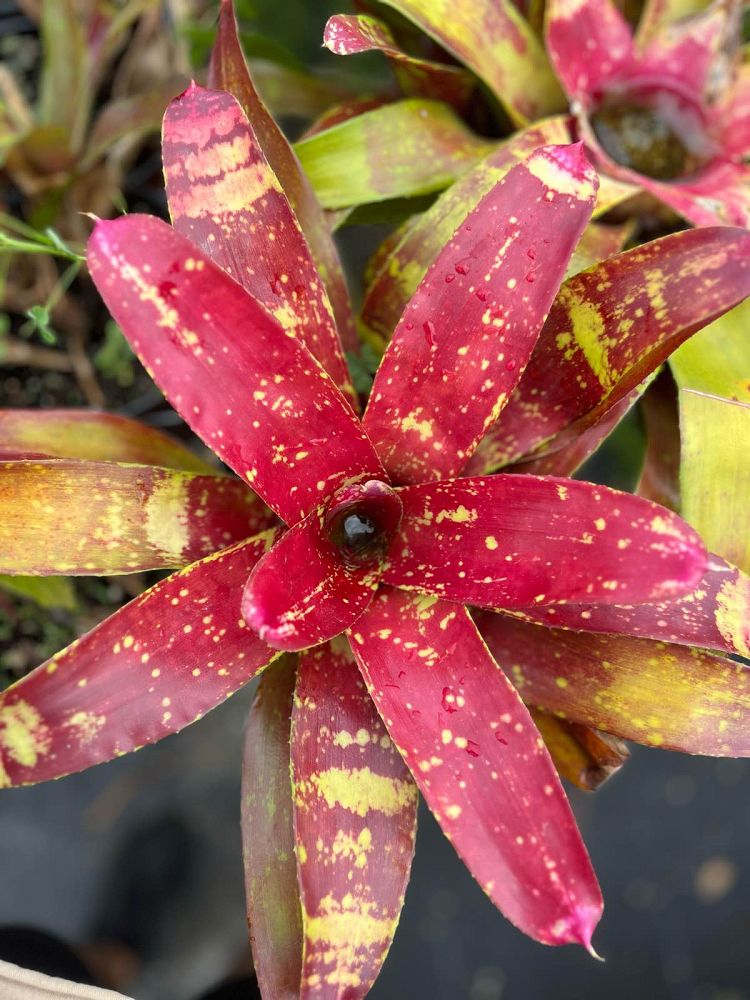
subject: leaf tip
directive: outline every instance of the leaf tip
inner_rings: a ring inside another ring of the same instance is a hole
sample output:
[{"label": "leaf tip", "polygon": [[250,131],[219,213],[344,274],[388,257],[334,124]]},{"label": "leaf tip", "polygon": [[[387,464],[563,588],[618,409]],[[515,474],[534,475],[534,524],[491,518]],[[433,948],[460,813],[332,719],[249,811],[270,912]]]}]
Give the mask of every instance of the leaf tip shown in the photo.
[{"label": "leaf tip", "polygon": [[529,170],[552,192],[572,196],[581,201],[593,201],[599,186],[598,173],[589,159],[583,141],[562,145],[548,145],[537,148],[528,158],[526,164]]},{"label": "leaf tip", "polygon": [[559,943],[570,943],[582,945],[590,955],[600,961],[604,961],[593,948],[592,937],[601,917],[603,907],[601,901],[597,902],[579,903],[573,907],[570,917],[564,922],[565,926],[558,938]]}]

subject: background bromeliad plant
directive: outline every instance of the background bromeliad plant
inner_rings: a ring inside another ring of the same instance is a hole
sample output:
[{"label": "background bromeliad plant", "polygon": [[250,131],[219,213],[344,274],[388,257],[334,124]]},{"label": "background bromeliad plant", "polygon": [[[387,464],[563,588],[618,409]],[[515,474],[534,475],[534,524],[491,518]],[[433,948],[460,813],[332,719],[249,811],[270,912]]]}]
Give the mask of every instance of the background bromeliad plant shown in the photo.
[{"label": "background bromeliad plant", "polygon": [[[2,414],[6,573],[113,573],[196,563],[164,581],[7,692],[1,706],[4,783],[40,780],[79,769],[177,731],[224,698],[284,650],[306,650],[268,668],[248,725],[243,802],[250,912],[258,972],[266,995],[364,995],[379,968],[395,928],[413,847],[415,782],[484,889],[524,930],[549,943],[588,942],[600,908],[598,889],[547,755],[524,708],[484,647],[463,603],[490,608],[475,618],[494,656],[526,700],[578,724],[535,713],[557,763],[618,753],[586,725],[657,746],[718,755],[746,755],[747,709],[745,670],[721,653],[747,653],[748,578],[704,549],[682,521],[645,501],[572,480],[500,475],[451,480],[462,472],[568,473],[598,444],[671,350],[750,292],[746,232],[719,228],[679,233],[620,255],[599,230],[582,232],[594,206],[596,181],[579,150],[546,147],[485,179],[473,207],[445,229],[436,255],[414,253],[413,294],[396,289],[388,308],[403,298],[361,429],[333,318],[352,333],[342,282],[326,223],[286,143],[256,98],[225,5],[211,81],[241,99],[253,128],[228,95],[193,88],[171,106],[164,123],[164,158],[174,231],[142,216],[98,225],[89,251],[92,273],[118,321],[173,403],[206,441],[292,527],[284,534],[274,514],[239,480],[223,477],[163,436],[119,419],[80,413]],[[309,251],[269,161],[284,184],[310,243]]]}]

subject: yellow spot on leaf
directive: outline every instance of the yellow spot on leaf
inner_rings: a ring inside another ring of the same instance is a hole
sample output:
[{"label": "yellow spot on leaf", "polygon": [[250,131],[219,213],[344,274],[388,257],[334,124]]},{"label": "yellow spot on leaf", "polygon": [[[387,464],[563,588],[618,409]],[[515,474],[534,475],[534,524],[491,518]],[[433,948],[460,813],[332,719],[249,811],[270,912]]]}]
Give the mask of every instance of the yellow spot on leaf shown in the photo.
[{"label": "yellow spot on leaf", "polygon": [[314,791],[323,797],[330,809],[337,806],[348,810],[363,818],[371,810],[382,812],[388,815],[395,815],[414,801],[415,789],[411,783],[377,774],[366,767],[355,769],[331,768],[311,776],[309,782],[300,783],[299,792],[303,802],[309,791]]},{"label": "yellow spot on leaf", "polygon": [[145,504],[146,531],[149,542],[157,549],[178,562],[189,545],[189,535],[185,512],[187,501],[187,479],[179,476],[171,476],[156,484]]},{"label": "yellow spot on leaf", "polygon": [[432,423],[428,420],[417,421],[415,414],[409,414],[401,420],[400,429],[405,433],[410,430],[415,431],[419,434],[421,441],[425,441],[433,437]]},{"label": "yellow spot on leaf", "polygon": [[82,744],[87,744],[93,740],[106,721],[106,715],[97,716],[93,713],[89,712],[79,711],[69,718],[64,724],[67,727],[75,727],[78,731],[78,738]]},{"label": "yellow spot on leaf", "polygon": [[321,958],[330,971],[324,974],[325,982],[331,986],[355,988],[361,986],[361,973],[364,966],[372,961],[372,951],[379,957],[386,949],[395,928],[396,918],[388,913],[379,916],[377,904],[369,900],[356,898],[348,892],[342,900],[336,900],[331,893],[322,899],[315,914],[303,913],[303,920],[305,936],[305,955],[312,951]]},{"label": "yellow spot on leaf", "polygon": [[22,700],[15,703],[0,707],[0,745],[10,758],[24,767],[34,767],[40,757],[47,753],[51,744],[50,734],[39,713],[33,706]]},{"label": "yellow spot on leaf", "polygon": [[472,522],[477,519],[477,514],[476,510],[469,511],[465,506],[460,505],[454,510],[442,510],[437,514],[436,523],[439,524],[444,520],[448,520],[455,523],[461,523]]},{"label": "yellow spot on leaf", "polygon": [[750,656],[750,577],[740,576],[736,579],[725,582],[717,594],[716,625],[723,638],[734,645],[742,655]]}]

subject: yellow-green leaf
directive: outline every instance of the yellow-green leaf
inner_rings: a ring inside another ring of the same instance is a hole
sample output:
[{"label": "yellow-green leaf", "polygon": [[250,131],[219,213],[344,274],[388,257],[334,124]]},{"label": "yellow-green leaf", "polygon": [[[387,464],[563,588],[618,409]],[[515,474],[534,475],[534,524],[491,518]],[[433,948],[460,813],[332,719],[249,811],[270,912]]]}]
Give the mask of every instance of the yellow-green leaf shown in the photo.
[{"label": "yellow-green leaf", "polygon": [[400,197],[413,196],[443,190],[491,150],[491,144],[472,133],[447,106],[434,101],[415,99],[407,99],[383,106],[342,122],[297,143],[295,149],[321,203],[328,209],[342,208]]}]

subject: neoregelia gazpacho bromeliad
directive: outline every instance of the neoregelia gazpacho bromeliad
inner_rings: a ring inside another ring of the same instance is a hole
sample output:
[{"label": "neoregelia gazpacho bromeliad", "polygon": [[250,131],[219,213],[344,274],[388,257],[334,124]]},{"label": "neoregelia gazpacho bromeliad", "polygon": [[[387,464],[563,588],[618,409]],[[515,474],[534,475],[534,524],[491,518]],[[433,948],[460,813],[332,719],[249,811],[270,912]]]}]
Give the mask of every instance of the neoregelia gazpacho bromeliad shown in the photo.
[{"label": "neoregelia gazpacho bromeliad", "polygon": [[[1,572],[112,574],[163,566],[182,567],[3,694],[0,704],[0,786],[55,778],[138,748],[189,725],[267,667],[247,732],[243,801],[249,911],[263,996],[363,997],[379,971],[398,919],[413,850],[417,789],[486,893],[519,928],[546,944],[589,943],[602,909],[600,892],[549,754],[521,698],[618,735],[696,752],[743,755],[750,751],[745,669],[727,658],[691,648],[744,652],[748,580],[707,554],[697,534],[674,514],[641,498],[566,478],[508,474],[463,477],[486,435],[533,378],[546,393],[564,374],[575,412],[542,393],[539,414],[568,438],[595,430],[680,341],[750,292],[749,233],[718,228],[682,233],[606,261],[563,283],[568,262],[591,215],[598,181],[580,146],[543,146],[493,185],[436,256],[397,324],[360,421],[323,278],[251,124],[232,95],[193,86],[170,106],[164,124],[164,159],[173,224],[138,215],[96,224],[87,255],[93,279],[133,347],[179,413],[239,478],[222,477],[155,432],[96,414],[3,414]],[[574,345],[557,373],[533,361],[548,338]],[[240,77],[225,23],[217,51]],[[656,266],[664,278],[657,293],[644,276]]]}]

